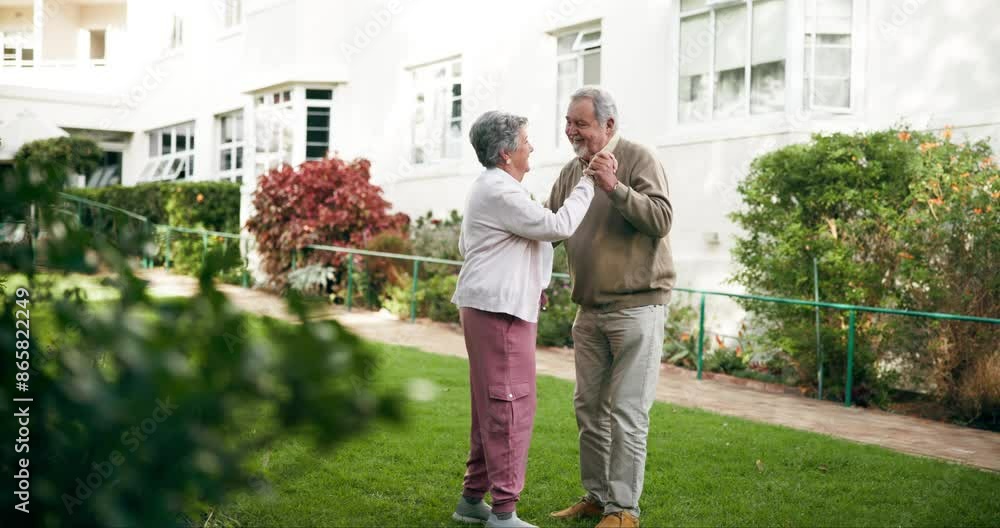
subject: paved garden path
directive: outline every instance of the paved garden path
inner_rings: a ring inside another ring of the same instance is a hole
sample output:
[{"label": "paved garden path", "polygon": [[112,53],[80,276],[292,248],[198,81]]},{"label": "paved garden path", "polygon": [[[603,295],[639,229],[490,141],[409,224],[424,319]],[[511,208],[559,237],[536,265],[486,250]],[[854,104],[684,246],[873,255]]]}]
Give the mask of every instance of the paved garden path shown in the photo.
[{"label": "paved garden path", "polygon": [[[824,402],[792,395],[767,393],[710,380],[697,381],[692,372],[664,365],[657,391],[658,400],[687,407],[824,434],[862,443],[872,444],[907,453],[944,459],[993,471],[1000,471],[1000,434],[858,407],[846,408],[833,402]],[[414,324],[396,319],[390,315],[359,310],[349,313],[339,307],[328,307],[314,314],[315,318],[334,318],[361,336],[374,341],[409,346],[448,356],[467,357],[460,326],[421,320]],[[290,319],[281,298],[270,293],[227,285],[218,286],[236,306],[246,311],[281,319]],[[138,275],[149,281],[150,292],[158,296],[189,296],[195,292],[198,283],[193,278],[171,274],[161,269],[139,270]],[[569,380],[574,380],[574,361],[571,349],[539,348],[536,355],[538,373]]]}]

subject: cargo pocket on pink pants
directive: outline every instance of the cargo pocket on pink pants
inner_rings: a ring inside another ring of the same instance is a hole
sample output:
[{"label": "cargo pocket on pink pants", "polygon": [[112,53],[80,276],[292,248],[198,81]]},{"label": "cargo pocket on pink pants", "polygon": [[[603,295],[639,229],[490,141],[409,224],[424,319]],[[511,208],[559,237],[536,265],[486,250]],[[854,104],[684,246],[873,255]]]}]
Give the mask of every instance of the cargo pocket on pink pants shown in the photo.
[{"label": "cargo pocket on pink pants", "polygon": [[512,432],[521,430],[528,424],[531,411],[529,407],[531,400],[527,397],[531,392],[531,383],[525,382],[510,384],[494,384],[489,386],[489,400],[488,404],[489,422],[489,432],[494,433]]}]

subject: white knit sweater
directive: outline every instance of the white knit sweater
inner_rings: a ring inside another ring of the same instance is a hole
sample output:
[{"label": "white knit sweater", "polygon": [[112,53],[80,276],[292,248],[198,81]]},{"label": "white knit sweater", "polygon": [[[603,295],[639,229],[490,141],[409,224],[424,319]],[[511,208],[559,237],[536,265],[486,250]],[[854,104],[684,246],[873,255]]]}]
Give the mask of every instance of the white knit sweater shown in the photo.
[{"label": "white knit sweater", "polygon": [[526,188],[505,171],[495,168],[484,171],[474,182],[467,199],[459,245],[460,252],[465,259],[452,300],[456,305],[485,311],[510,314],[528,322],[537,322],[541,292],[548,286],[551,279],[553,248],[551,242],[567,239],[574,233],[584,218],[594,195],[594,181],[589,177],[582,178],[556,214],[532,199]]}]

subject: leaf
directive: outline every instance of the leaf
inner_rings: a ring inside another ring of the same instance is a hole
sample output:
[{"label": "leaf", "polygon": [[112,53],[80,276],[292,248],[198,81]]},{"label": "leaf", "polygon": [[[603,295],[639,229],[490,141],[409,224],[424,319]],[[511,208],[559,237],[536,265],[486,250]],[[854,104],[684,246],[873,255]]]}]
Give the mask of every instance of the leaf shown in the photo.
[{"label": "leaf", "polygon": [[679,352],[669,358],[668,362],[673,363],[689,355],[689,352],[686,350]]},{"label": "leaf", "polygon": [[765,469],[764,464],[761,459],[757,459],[755,463],[757,471],[763,473]]}]

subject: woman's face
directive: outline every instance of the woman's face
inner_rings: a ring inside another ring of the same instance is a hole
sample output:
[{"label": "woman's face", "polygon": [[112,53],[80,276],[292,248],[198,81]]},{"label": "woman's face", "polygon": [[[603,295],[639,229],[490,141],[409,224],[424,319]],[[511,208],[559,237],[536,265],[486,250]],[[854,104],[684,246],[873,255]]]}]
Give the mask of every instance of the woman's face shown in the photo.
[{"label": "woman's face", "polygon": [[522,127],[519,132],[519,145],[517,149],[509,154],[510,161],[509,166],[515,171],[520,174],[526,173],[530,170],[529,159],[530,154],[534,151],[528,139],[526,128]]}]

